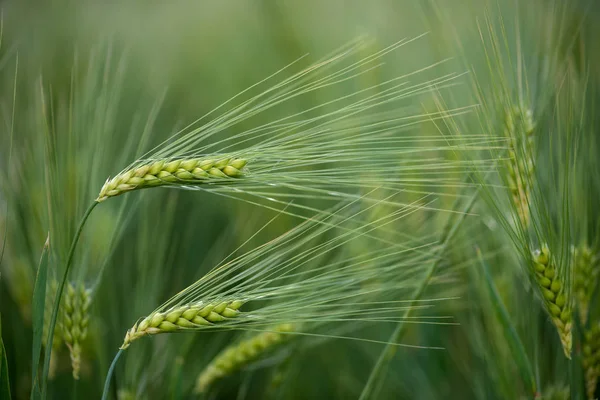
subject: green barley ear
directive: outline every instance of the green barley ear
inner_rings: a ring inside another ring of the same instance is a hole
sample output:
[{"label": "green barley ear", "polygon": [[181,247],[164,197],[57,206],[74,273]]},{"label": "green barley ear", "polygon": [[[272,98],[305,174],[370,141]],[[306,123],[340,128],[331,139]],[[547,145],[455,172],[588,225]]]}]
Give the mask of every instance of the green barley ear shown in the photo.
[{"label": "green barley ear", "polygon": [[287,340],[293,335],[288,334],[297,330],[296,325],[289,323],[284,323],[239,342],[226,348],[214,358],[212,362],[201,372],[197,380],[195,391],[198,393],[203,393],[214,383],[218,380],[235,372],[254,361],[255,361]]},{"label": "green barley ear", "polygon": [[91,302],[91,290],[85,288],[84,284],[74,285],[69,283],[67,287],[67,293],[63,300],[63,304],[61,308],[61,325],[63,338],[70,352],[73,378],[78,381],[81,364],[81,345],[87,336],[89,320],[89,309]]},{"label": "green barley ear", "polygon": [[587,396],[590,400],[595,399],[595,393],[600,375],[600,322],[598,322],[585,332],[583,350],[583,366],[584,370]]},{"label": "green barley ear", "polygon": [[199,303],[188,305],[174,307],[164,312],[154,312],[128,330],[123,343],[120,349],[126,349],[132,341],[147,335],[174,332],[181,330],[192,328],[196,329],[206,327],[210,327],[227,320],[237,317],[241,313],[237,310],[243,305],[243,302],[238,300],[230,300],[217,303]]},{"label": "green barley ear", "polygon": [[558,273],[555,262],[553,260],[549,249],[547,245],[543,245],[541,249],[533,252],[533,266],[535,274],[535,280],[542,295],[545,308],[549,314],[559,334],[565,355],[570,359],[572,340],[572,335],[571,331],[572,325],[570,300],[566,289],[564,283]]},{"label": "green barley ear", "polygon": [[213,182],[220,179],[240,178],[243,174],[248,160],[222,156],[217,156],[200,158],[166,159],[158,160],[141,164],[120,173],[104,184],[96,201],[101,202],[110,197],[116,196],[132,190],[168,185],[194,185]]},{"label": "green barley ear", "polygon": [[506,162],[507,175],[507,179],[512,201],[520,221],[524,227],[528,227],[530,223],[530,212],[529,205],[531,197],[531,188],[534,171],[533,152],[533,137],[535,125],[533,119],[531,110],[520,107],[515,107],[506,112],[505,121],[505,134],[510,140],[509,158]]},{"label": "green barley ear", "polygon": [[589,246],[584,244],[577,247],[572,247],[573,279],[573,290],[575,298],[578,303],[582,321],[587,321],[589,306],[597,277],[600,270],[600,256],[591,250]]}]

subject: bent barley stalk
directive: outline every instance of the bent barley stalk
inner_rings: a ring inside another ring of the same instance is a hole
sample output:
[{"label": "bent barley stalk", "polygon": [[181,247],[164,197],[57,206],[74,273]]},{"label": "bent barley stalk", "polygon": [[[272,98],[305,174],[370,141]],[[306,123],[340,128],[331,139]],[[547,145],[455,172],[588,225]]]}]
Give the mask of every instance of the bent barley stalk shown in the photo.
[{"label": "bent barley stalk", "polygon": [[110,197],[116,196],[132,190],[166,185],[206,183],[221,178],[237,178],[243,175],[243,168],[247,165],[247,160],[238,158],[228,158],[206,157],[204,158],[196,158],[169,160],[167,159],[150,162],[127,170],[110,179],[104,184],[96,201],[101,202]]},{"label": "bent barley stalk", "polygon": [[195,304],[182,306],[174,307],[164,312],[156,312],[151,314],[128,330],[121,348],[124,349],[128,348],[132,341],[136,340],[144,336],[178,331],[183,329],[198,328],[205,326],[213,326],[218,323],[237,317],[240,313],[238,310],[244,303],[238,300],[211,303],[205,304],[201,302]]},{"label": "bent barley stalk", "polygon": [[530,222],[529,200],[531,197],[531,184],[534,172],[533,151],[533,136],[535,125],[533,121],[531,110],[520,107],[515,107],[507,112],[505,118],[506,130],[505,134],[511,141],[511,145],[509,151],[509,159],[507,163],[509,189],[511,193],[511,197],[519,218],[524,227],[528,227]]},{"label": "bent barley stalk", "polygon": [[214,383],[218,380],[233,373],[254,361],[284,342],[291,337],[290,333],[297,330],[296,325],[289,323],[284,323],[276,326],[270,330],[260,333],[238,343],[228,347],[218,354],[215,358],[199,375],[195,389],[196,393],[203,393]]},{"label": "bent barley stalk", "polygon": [[559,275],[547,245],[543,245],[541,249],[533,252],[533,265],[535,273],[535,279],[543,296],[545,308],[551,317],[554,324],[557,329],[566,357],[570,359],[571,357],[572,334],[571,307],[566,289]]},{"label": "bent barley stalk", "polygon": [[72,367],[73,378],[78,381],[81,364],[81,343],[86,339],[88,330],[89,318],[89,309],[91,302],[91,290],[85,288],[84,284],[74,285],[69,283],[67,287],[67,292],[61,309],[62,311],[61,320],[62,335],[66,344],[69,349]]}]

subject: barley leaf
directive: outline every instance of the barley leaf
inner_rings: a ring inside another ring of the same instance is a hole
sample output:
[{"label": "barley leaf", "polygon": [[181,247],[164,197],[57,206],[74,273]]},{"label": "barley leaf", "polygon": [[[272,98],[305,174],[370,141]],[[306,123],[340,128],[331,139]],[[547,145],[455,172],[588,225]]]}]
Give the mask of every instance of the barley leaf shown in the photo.
[{"label": "barley leaf", "polygon": [[48,264],[49,242],[49,235],[43,247],[38,269],[33,293],[32,310],[33,339],[32,346],[32,383],[31,400],[41,397],[40,388],[37,379],[42,343],[44,315],[46,295]]},{"label": "barley leaf", "polygon": [[8,365],[4,343],[2,339],[1,330],[1,318],[0,321],[0,398],[5,399],[11,399],[8,371]]},{"label": "barley leaf", "polygon": [[500,323],[506,339],[510,347],[514,359],[521,374],[521,376],[531,395],[536,394],[536,383],[532,368],[528,358],[523,344],[520,339],[518,334],[512,322],[508,312],[500,296],[490,274],[488,266],[483,257],[479,249],[476,250],[480,261],[489,296],[497,318]]}]

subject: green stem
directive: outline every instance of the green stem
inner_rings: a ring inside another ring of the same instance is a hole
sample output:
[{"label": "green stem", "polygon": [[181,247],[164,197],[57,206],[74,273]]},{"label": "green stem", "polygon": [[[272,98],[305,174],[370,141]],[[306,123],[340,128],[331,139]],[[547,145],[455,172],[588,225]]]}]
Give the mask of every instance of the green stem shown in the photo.
[{"label": "green stem", "polygon": [[[387,345],[381,353],[358,400],[365,400],[371,398],[375,398],[375,393],[379,391],[383,383],[384,377],[379,377],[380,373],[384,367],[390,363],[395,353],[396,347],[393,345],[398,342],[404,334],[407,325],[399,322],[396,327],[389,340]],[[433,261],[429,267],[423,279],[413,295],[411,305],[404,313],[403,319],[408,318],[412,313],[413,308],[417,303],[425,291],[431,279],[434,275],[442,255],[464,220],[466,215],[472,207],[478,195],[478,192],[473,195],[460,216],[450,228],[446,234],[441,248],[439,252],[437,260]],[[378,376],[380,380],[376,387],[375,387]]]},{"label": "green stem", "polygon": [[117,362],[122,353],[123,353],[124,349],[120,349],[115,356],[112,362],[106,377],[105,383],[101,400],[107,400],[108,393],[110,388],[110,382]]},{"label": "green stem", "polygon": [[81,220],[72,242],[68,255],[65,268],[62,279],[58,288],[52,314],[51,317],[46,345],[43,371],[42,378],[42,400],[46,398],[47,380],[49,369],[53,338],[54,334],[54,329],[56,324],[59,307],[62,294],[68,275],[69,270],[72,262],[75,249],[86,221],[98,202],[94,201],[88,208]]}]

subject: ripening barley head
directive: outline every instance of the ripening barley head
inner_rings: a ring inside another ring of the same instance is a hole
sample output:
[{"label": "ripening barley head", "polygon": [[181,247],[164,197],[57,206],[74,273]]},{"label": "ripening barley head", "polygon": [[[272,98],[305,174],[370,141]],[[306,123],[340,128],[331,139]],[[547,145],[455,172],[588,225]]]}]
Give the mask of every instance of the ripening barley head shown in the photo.
[{"label": "ripening barley head", "polygon": [[195,389],[196,393],[202,393],[207,391],[209,387],[219,380],[234,373],[255,361],[265,357],[270,353],[277,350],[284,343],[294,337],[291,334],[296,328],[294,324],[285,323],[266,328],[263,332],[253,333],[222,350],[202,371],[197,378]]},{"label": "ripening barley head", "polygon": [[551,252],[547,245],[544,244],[541,249],[535,251],[532,256],[532,262],[535,273],[535,281],[543,299],[543,304],[558,332],[566,357],[571,358],[572,338],[572,308],[573,306],[572,293],[566,285],[564,278],[557,269],[555,256]]},{"label": "ripening barley head", "polygon": [[[463,153],[472,153],[474,158],[482,151],[498,145],[497,138],[483,139],[479,134],[445,137],[434,131],[426,135],[417,134],[420,126],[426,123],[457,117],[470,112],[471,106],[467,105],[448,110],[426,111],[414,105],[416,99],[438,96],[459,83],[460,73],[445,74],[433,79],[425,78],[442,65],[436,63],[340,96],[340,89],[350,82],[359,82],[362,75],[378,68],[387,55],[419,41],[419,37],[390,45],[369,55],[367,41],[361,40],[346,45],[333,54],[285,78],[286,73],[304,60],[291,64],[238,94],[167,139],[106,181],[97,197],[97,203],[134,190],[161,186],[209,191],[279,210],[286,208],[289,214],[305,213],[311,207],[289,199],[326,201],[329,207],[343,199],[357,199],[356,189],[370,190],[380,188],[418,194],[435,192],[439,196],[456,196],[459,188],[471,185],[463,179],[469,168],[453,156]],[[323,97],[323,103],[249,128],[256,117],[268,113],[275,115],[282,108],[313,94]],[[481,159],[478,167],[484,169],[494,161]],[[401,206],[408,203],[401,198],[395,202]]]}]

